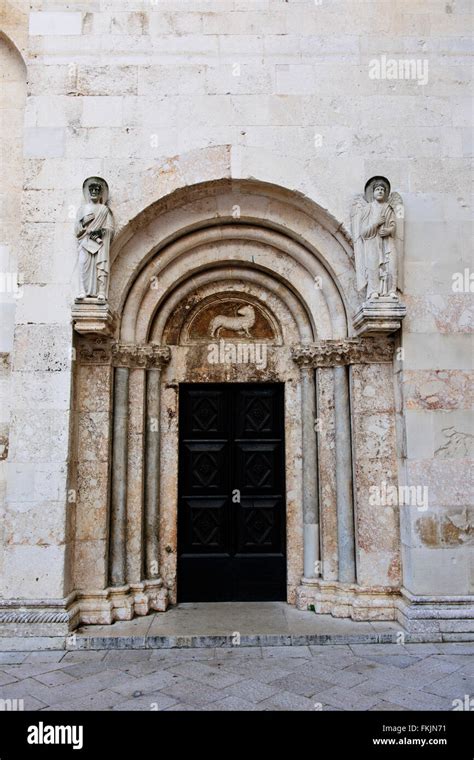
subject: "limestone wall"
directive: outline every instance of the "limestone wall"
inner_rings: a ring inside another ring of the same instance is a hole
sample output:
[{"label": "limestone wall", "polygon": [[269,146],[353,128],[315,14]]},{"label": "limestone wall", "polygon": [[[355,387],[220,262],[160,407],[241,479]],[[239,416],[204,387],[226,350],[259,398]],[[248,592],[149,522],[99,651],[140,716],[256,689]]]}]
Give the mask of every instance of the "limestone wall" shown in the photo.
[{"label": "limestone wall", "polygon": [[[473,518],[469,511],[468,458],[472,450],[473,433],[469,373],[472,356],[468,284],[453,292],[453,274],[472,266],[469,196],[469,0],[103,0],[75,1],[49,0],[6,0],[0,17],[3,30],[18,47],[27,65],[27,95],[22,131],[15,121],[15,134],[22,143],[21,242],[6,242],[18,251],[18,267],[24,283],[15,314],[15,342],[11,358],[12,378],[7,510],[3,531],[3,596],[57,598],[71,591],[64,568],[71,531],[67,502],[72,363],[70,310],[76,286],[74,220],[84,178],[96,174],[107,179],[119,231],[142,209],[189,179],[254,178],[306,194],[348,227],[350,200],[373,174],[386,175],[405,200],[405,300],[408,310],[401,340],[403,352],[397,365],[399,476],[402,483],[428,488],[429,506],[425,511],[413,505],[402,509],[403,572],[405,585],[413,594],[466,594],[473,590],[469,560]],[[370,78],[374,59],[382,65],[382,57],[420,62],[418,79]],[[2,140],[12,138],[11,123],[2,121]],[[9,186],[19,197],[16,178]]]}]

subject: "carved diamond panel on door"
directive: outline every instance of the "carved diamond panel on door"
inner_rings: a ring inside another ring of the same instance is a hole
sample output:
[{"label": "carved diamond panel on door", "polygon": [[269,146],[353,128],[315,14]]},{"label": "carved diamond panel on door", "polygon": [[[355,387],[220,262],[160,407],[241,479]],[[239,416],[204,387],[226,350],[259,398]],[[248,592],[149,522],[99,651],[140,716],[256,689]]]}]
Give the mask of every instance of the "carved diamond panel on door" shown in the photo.
[{"label": "carved diamond panel on door", "polygon": [[271,410],[269,400],[268,398],[256,398],[254,397],[246,400],[245,418],[244,423],[245,431],[250,432],[270,432]]},{"label": "carved diamond panel on door", "polygon": [[283,384],[182,384],[180,388],[180,427],[178,537],[178,601],[281,600],[286,598],[285,524],[283,413]]},{"label": "carved diamond panel on door", "polygon": [[204,500],[200,501],[191,499],[188,503],[190,514],[190,538],[189,543],[190,547],[206,547],[206,550],[212,547],[214,550],[219,547],[224,550],[225,539],[223,530],[224,524],[224,501],[215,501],[211,502]]},{"label": "carved diamond panel on door", "polygon": [[226,442],[186,442],[183,447],[184,467],[185,472],[184,477],[186,492],[195,494],[208,493],[222,493],[225,488],[226,474],[225,470]]},{"label": "carved diamond panel on door", "polygon": [[254,384],[245,386],[239,394],[237,416],[237,435],[242,438],[269,437],[279,438],[280,434],[280,427],[283,415],[283,408],[279,408],[279,396],[274,393],[275,385],[264,385]]},{"label": "carved diamond panel on door", "polygon": [[281,505],[279,500],[272,499],[252,500],[246,500],[242,499],[242,520],[240,524],[239,541],[239,551],[252,549],[261,551],[264,547],[271,550],[277,544],[280,533],[280,517]]},{"label": "carved diamond panel on door", "polygon": [[207,398],[199,398],[193,400],[192,420],[193,432],[215,432],[217,428],[218,418],[217,404],[214,400]]},{"label": "carved diamond panel on door", "polygon": [[184,429],[182,431],[184,435],[214,437],[225,431],[225,410],[224,395],[222,391],[209,391],[206,386],[190,386],[189,393],[181,400],[184,405],[183,422]]},{"label": "carved diamond panel on door", "polygon": [[280,488],[278,481],[282,473],[278,466],[280,453],[280,443],[267,443],[258,442],[246,443],[237,441],[237,466],[240,471],[239,478],[244,493],[253,493],[256,489],[264,493],[273,493]]}]

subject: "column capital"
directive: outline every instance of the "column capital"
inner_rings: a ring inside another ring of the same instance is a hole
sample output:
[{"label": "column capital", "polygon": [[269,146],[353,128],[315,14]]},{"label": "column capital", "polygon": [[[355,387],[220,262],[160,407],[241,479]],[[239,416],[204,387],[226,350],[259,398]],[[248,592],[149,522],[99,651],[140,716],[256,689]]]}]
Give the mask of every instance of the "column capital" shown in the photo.
[{"label": "column capital", "polygon": [[133,368],[156,369],[160,369],[170,361],[171,353],[169,346],[161,346],[150,344],[136,345],[138,344],[127,344],[115,343],[112,348],[112,362],[114,366],[119,366]]},{"label": "column capital", "polygon": [[393,339],[385,338],[351,338],[336,340],[329,340],[297,345],[292,348],[292,359],[301,368],[333,367],[354,364],[361,364],[387,362],[393,361],[394,345]]}]

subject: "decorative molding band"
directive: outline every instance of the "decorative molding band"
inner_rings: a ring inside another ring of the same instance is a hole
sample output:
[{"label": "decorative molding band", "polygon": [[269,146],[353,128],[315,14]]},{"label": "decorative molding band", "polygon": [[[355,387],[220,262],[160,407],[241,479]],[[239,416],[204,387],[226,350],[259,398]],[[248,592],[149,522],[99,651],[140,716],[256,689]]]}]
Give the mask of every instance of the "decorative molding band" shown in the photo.
[{"label": "decorative molding band", "polygon": [[44,612],[14,610],[7,612],[0,612],[0,624],[24,624],[22,623],[35,624],[62,623],[69,623],[70,615],[66,612],[52,612],[42,611]]},{"label": "decorative molding band", "polygon": [[80,364],[93,364],[97,365],[108,364],[118,367],[141,368],[160,368],[170,362],[171,354],[170,346],[161,346],[150,344],[139,345],[114,343],[103,335],[89,338],[80,338],[76,350],[76,356]]},{"label": "decorative molding band", "polygon": [[112,346],[112,362],[114,366],[119,367],[139,368],[150,369],[154,368],[158,369],[166,365],[171,360],[171,351],[169,346],[159,346],[151,344],[138,345],[117,343]]},{"label": "decorative molding band", "polygon": [[78,619],[75,601],[76,595],[75,591],[63,599],[22,599],[0,600],[0,644],[5,638],[27,636],[49,636],[53,637],[68,635],[69,631],[78,625]]},{"label": "decorative molding band", "polygon": [[349,339],[321,341],[316,343],[306,344],[300,344],[292,348],[292,359],[299,367],[304,368],[333,367],[354,364],[362,364],[386,362],[391,362],[394,354],[394,342],[389,339],[357,338],[349,338]]}]

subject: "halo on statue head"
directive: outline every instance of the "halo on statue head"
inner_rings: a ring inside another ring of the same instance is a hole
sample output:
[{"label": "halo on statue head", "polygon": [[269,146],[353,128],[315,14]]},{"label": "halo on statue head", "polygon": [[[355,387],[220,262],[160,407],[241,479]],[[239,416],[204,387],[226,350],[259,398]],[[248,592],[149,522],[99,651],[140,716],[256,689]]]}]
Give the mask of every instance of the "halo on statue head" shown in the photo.
[{"label": "halo on statue head", "polygon": [[100,185],[101,189],[101,197],[100,199],[103,204],[107,203],[109,194],[109,190],[107,182],[102,178],[95,176],[86,179],[83,184],[83,194],[86,202],[90,202],[90,185]]},{"label": "halo on statue head", "polygon": [[388,200],[391,190],[390,181],[389,183],[388,179],[382,176],[375,176],[368,180],[365,186],[364,193],[365,199],[370,203],[373,199],[373,194],[375,187],[379,186],[383,186],[385,190],[385,199]]}]

